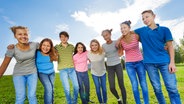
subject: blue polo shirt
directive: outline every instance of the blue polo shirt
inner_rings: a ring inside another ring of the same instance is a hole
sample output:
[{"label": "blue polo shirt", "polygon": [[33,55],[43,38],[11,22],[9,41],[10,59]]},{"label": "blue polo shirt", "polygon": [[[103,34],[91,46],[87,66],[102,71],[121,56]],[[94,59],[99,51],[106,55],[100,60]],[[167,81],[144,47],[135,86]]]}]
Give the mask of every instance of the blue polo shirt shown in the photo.
[{"label": "blue polo shirt", "polygon": [[157,24],[158,27],[152,30],[152,29],[147,26],[139,28],[135,30],[134,30],[136,34],[138,34],[140,38],[141,44],[142,42],[143,51],[144,63],[166,63],[170,62],[170,57],[167,50],[164,49],[164,47],[167,41],[171,41],[173,40],[172,35],[170,31],[167,27],[160,26]]}]

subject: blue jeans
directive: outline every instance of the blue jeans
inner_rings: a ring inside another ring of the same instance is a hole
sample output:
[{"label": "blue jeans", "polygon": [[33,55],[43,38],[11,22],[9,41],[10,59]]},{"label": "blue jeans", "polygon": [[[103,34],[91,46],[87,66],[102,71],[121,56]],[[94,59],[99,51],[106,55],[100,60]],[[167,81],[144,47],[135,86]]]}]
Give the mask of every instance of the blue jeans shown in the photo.
[{"label": "blue jeans", "polygon": [[[106,74],[102,75],[104,76],[98,76],[92,75],[93,80],[95,84],[97,97],[98,97],[99,103],[107,103],[107,97],[106,82]],[[102,96],[101,93],[101,88],[102,90]]]},{"label": "blue jeans", "polygon": [[[78,82],[75,70],[74,68],[68,68],[60,70],[60,78],[62,82],[62,86],[63,85],[66,98],[68,104],[77,104],[77,100],[78,96],[79,88]],[[74,90],[73,95],[73,99],[71,96],[70,90],[69,77],[72,82],[73,86],[73,92]]]},{"label": "blue jeans", "polygon": [[13,76],[13,80],[15,89],[16,96],[16,100],[15,104],[24,104],[24,102],[26,98],[26,87],[29,87],[27,88],[28,92],[28,99],[30,104],[37,104],[36,92],[37,80],[38,76],[37,78],[37,73],[32,74],[17,76]]},{"label": "blue jeans", "polygon": [[38,73],[38,76],[41,82],[44,87],[44,104],[53,104],[54,102],[54,83],[55,73],[54,72],[50,74],[48,74]]},{"label": "blue jeans", "polygon": [[142,89],[142,93],[144,100],[144,104],[149,104],[149,100],[148,89],[146,79],[146,71],[144,65],[142,61],[138,61],[136,62],[126,62],[126,69],[131,82],[134,95],[134,97],[136,104],[141,104],[140,97],[139,88],[138,90],[139,85],[138,82],[139,82]]},{"label": "blue jeans", "polygon": [[167,90],[169,95],[170,101],[171,104],[181,104],[180,97],[180,96],[177,89],[177,83],[175,74],[171,74],[169,71],[168,66],[170,64],[166,63],[150,64],[146,63],[145,66],[147,70],[150,80],[154,90],[156,96],[159,103],[160,104],[166,104],[162,91],[160,79],[159,72],[160,72],[162,77]]},{"label": "blue jeans", "polygon": [[89,81],[88,71],[84,72],[77,72],[76,70],[79,85],[79,89],[80,97],[82,101],[82,104],[88,104],[89,100],[89,94],[90,90]]}]

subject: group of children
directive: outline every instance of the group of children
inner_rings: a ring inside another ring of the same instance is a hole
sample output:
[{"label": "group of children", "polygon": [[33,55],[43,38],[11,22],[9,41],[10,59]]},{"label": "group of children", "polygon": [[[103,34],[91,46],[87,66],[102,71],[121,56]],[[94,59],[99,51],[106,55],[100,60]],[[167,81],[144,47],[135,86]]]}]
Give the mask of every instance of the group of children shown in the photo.
[{"label": "group of children", "polygon": [[[66,98],[68,104],[77,104],[78,92],[80,96],[82,104],[88,104],[88,102],[92,102],[90,99],[90,88],[88,72],[88,59],[91,64],[91,73],[95,85],[97,97],[100,104],[107,104],[106,74],[107,71],[109,86],[110,90],[117,100],[117,104],[127,104],[127,99],[126,88],[125,90],[121,61],[119,57],[125,52],[125,62],[127,72],[132,85],[135,102],[137,104],[141,104],[140,95],[138,87],[141,86],[144,104],[149,104],[149,97],[146,79],[146,70],[152,85],[159,104],[166,104],[165,99],[162,92],[159,74],[159,71],[163,78],[166,88],[168,92],[171,104],[181,104],[180,96],[177,89],[176,78],[175,74],[176,69],[174,61],[174,52],[172,42],[173,39],[170,30],[166,27],[160,26],[154,22],[155,16],[152,10],[147,10],[142,12],[142,19],[145,25],[147,26],[131,31],[130,21],[125,21],[120,24],[122,36],[117,40],[115,41],[111,39],[111,30],[106,29],[102,31],[102,36],[106,42],[101,46],[97,39],[93,39],[90,43],[90,50],[87,51],[84,43],[78,42],[75,47],[72,44],[68,43],[69,35],[66,31],[59,32],[59,36],[61,43],[54,46],[51,40],[47,38],[43,39],[40,44],[33,42],[29,42],[28,31],[27,27],[17,26],[10,28],[18,42],[13,48],[7,50],[4,60],[0,67],[0,77],[2,76],[11,60],[13,56],[17,61],[14,68],[13,75],[13,79],[16,96],[16,104],[23,104],[26,97],[26,87],[28,87],[28,99],[30,104],[37,104],[36,92],[37,78],[39,78],[44,87],[44,104],[54,104],[54,81],[55,75],[53,61],[57,61],[60,77]],[[118,95],[115,85],[115,75],[117,78],[122,97]],[[73,95],[71,96],[69,80],[71,80],[73,87]],[[143,57],[139,47],[139,42],[141,42],[143,50]],[[106,65],[104,61],[105,57],[107,58]]]}]

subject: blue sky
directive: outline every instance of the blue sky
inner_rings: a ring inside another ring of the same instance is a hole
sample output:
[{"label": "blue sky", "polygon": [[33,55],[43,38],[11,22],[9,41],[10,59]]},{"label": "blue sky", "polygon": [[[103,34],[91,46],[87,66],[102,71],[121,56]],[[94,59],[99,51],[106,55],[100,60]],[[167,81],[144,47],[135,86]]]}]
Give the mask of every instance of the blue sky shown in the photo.
[{"label": "blue sky", "polygon": [[[0,56],[0,63],[2,63],[6,49],[7,45],[13,43],[17,42],[9,28],[12,26],[17,25],[27,26],[30,31],[30,41],[40,42],[45,37],[53,39],[54,44],[58,44],[60,42],[59,40],[58,33],[64,30],[68,32],[70,36],[69,42],[75,44],[80,41],[86,44],[87,48],[91,39],[96,38],[102,43],[104,42],[103,38],[100,35],[102,30],[107,29],[113,29],[113,39],[117,39],[121,35],[119,25],[122,22],[126,20],[132,20],[132,29],[135,29],[144,25],[141,18],[141,12],[147,9],[151,9],[155,12],[156,16],[156,22],[160,24],[160,25],[164,25],[170,28],[174,38],[177,43],[179,43],[179,39],[183,37],[184,31],[184,6],[183,8],[184,0],[51,0],[0,0],[0,43],[1,47]],[[10,64],[6,73],[10,73],[16,60],[12,60],[11,64]]]}]

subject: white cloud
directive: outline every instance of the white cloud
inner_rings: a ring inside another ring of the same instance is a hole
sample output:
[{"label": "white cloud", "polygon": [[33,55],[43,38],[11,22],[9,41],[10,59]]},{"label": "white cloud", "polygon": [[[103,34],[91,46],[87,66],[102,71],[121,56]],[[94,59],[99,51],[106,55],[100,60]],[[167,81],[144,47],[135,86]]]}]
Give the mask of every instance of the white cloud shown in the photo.
[{"label": "white cloud", "polygon": [[62,31],[68,31],[69,30],[69,26],[66,24],[58,24],[60,25],[56,25],[56,28],[55,33],[58,34]]},{"label": "white cloud", "polygon": [[169,28],[171,31],[173,35],[173,37],[178,45],[179,43],[179,39],[183,38],[184,32],[184,17],[179,17],[181,18],[178,18],[171,20],[162,21],[160,24],[165,26],[169,27]]},{"label": "white cloud", "polygon": [[[102,30],[106,29],[110,29],[113,28],[113,32],[119,32],[119,24],[124,21],[127,20],[131,20],[132,24],[132,28],[133,27],[141,20],[141,13],[143,10],[150,9],[154,10],[163,6],[171,0],[134,0],[132,4],[132,1],[130,0],[123,0],[121,4],[125,3],[127,7],[123,8],[121,8],[115,12],[108,12],[110,11],[104,12],[93,12],[90,14],[89,12],[83,11],[75,11],[71,16],[77,21],[83,22],[85,25],[89,27],[94,29],[98,34],[100,34]],[[179,39],[183,37],[184,33],[184,17],[177,18],[172,20],[160,20],[159,16],[157,16],[155,21],[159,21],[157,22],[161,25],[169,27],[173,35],[173,37],[178,44],[179,44]],[[102,44],[103,42],[103,40],[100,35],[96,36],[96,40],[97,38]]]},{"label": "white cloud", "polygon": [[131,20],[132,22],[132,26],[133,26],[137,23],[141,16],[140,15],[143,10],[150,9],[154,10],[155,9],[162,6],[168,2],[170,1],[168,0],[136,0],[131,4],[130,5],[129,0],[123,0],[125,1],[121,4],[126,3],[127,7],[125,8],[121,8],[115,12],[95,12],[91,14],[88,13],[84,11],[75,11],[71,16],[77,21],[83,22],[86,26],[92,27],[97,33],[100,33],[103,29],[110,28],[108,29],[113,28],[114,31],[119,31],[119,24],[123,21],[127,20]]},{"label": "white cloud", "polygon": [[11,25],[15,25],[16,23],[14,21],[10,20],[10,18],[6,16],[2,16],[2,17],[4,20],[5,21]]}]

